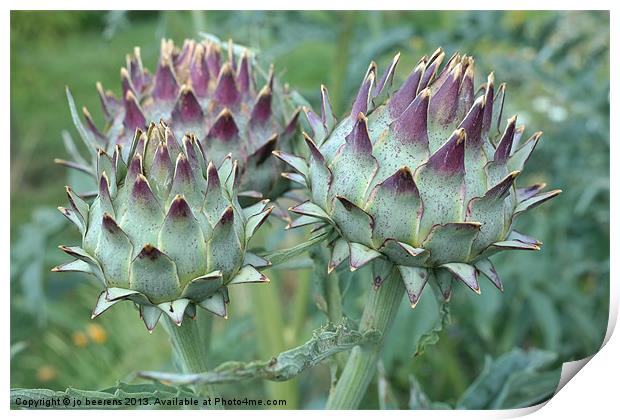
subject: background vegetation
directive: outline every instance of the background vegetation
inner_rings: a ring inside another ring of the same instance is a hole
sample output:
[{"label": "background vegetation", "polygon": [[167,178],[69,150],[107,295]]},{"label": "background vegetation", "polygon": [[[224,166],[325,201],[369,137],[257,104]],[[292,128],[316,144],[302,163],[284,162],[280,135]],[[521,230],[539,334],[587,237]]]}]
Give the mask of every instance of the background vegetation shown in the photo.
[{"label": "background vegetation", "polygon": [[[412,312],[404,302],[384,352],[381,371],[364,401],[365,408],[452,407],[481,408],[527,406],[547,397],[554,391],[562,362],[588,356],[599,349],[607,325],[609,280],[609,14],[584,12],[164,12],[13,12],[11,18],[11,387],[104,389],[119,380],[131,382],[136,370],[172,370],[168,343],[160,326],[150,337],[130,304],[120,305],[94,322],[88,318],[99,289],[85,277],[50,274],[49,268],[65,259],[55,245],[77,242],[77,234],[53,208],[65,201],[63,187],[73,177],[51,160],[65,155],[60,132],[72,127],[63,87],[69,84],[78,103],[88,106],[96,121],[102,121],[94,82],[119,92],[119,68],[134,45],[141,45],[144,64],[154,70],[162,35],[178,42],[204,31],[261,49],[263,63],[274,62],[281,77],[316,106],[321,82],[328,86],[338,115],[345,112],[371,58],[383,68],[397,50],[402,52],[397,78],[402,79],[421,56],[441,45],[449,55],[458,50],[475,56],[479,83],[494,69],[497,80],[508,82],[506,117],[516,113],[527,126],[527,134],[539,129],[546,132],[522,179],[564,189],[564,195],[519,221],[521,230],[532,233],[546,243],[539,254],[524,253],[495,259],[506,289],[503,295],[485,282],[481,297],[459,287],[451,303],[451,323],[436,335],[427,332],[440,324],[437,307],[429,293]],[[212,365],[227,360],[266,359],[284,349],[304,343],[327,318],[320,310],[323,290],[319,275],[302,258],[296,268],[271,272],[269,286],[245,287],[233,296],[230,320],[215,319],[211,347]],[[289,407],[322,408],[331,379],[327,364],[282,385],[253,381],[221,389],[228,396],[288,398]],[[368,279],[362,274],[340,278],[347,316],[354,321],[359,317]],[[290,245],[307,233],[283,234],[281,222],[275,222],[262,234],[270,247]],[[415,354],[421,338],[432,345]]]}]

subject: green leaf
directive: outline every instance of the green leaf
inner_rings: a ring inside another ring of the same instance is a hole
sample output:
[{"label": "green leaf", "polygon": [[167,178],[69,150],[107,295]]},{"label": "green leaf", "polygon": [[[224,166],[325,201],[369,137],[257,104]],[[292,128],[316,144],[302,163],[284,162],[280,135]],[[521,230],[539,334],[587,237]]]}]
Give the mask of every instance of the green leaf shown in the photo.
[{"label": "green leaf", "polygon": [[518,372],[511,376],[495,401],[492,408],[499,409],[504,409],[521,408],[531,406],[548,399],[552,397],[556,390],[560,379],[561,369],[541,373],[535,372]]},{"label": "green leaf", "polygon": [[424,353],[425,349],[428,345],[433,345],[438,342],[439,338],[439,334],[450,322],[450,315],[448,303],[442,302],[439,305],[439,316],[433,328],[421,336],[416,346],[414,357],[418,357]]},{"label": "green leaf", "polygon": [[159,372],[137,372],[140,377],[169,383],[186,385],[208,383],[229,383],[258,378],[274,381],[286,381],[317,365],[326,359],[337,353],[351,349],[355,346],[378,342],[381,334],[373,330],[362,333],[358,331],[349,329],[345,324],[334,325],[330,323],[315,332],[312,339],[300,346],[284,352],[268,361],[260,361],[244,362],[232,361],[226,362],[208,372],[193,374],[183,374]]},{"label": "green leaf", "polygon": [[538,395],[532,390],[522,389],[523,386],[531,386],[535,380],[531,375],[538,374],[539,370],[544,368],[556,359],[556,354],[545,350],[533,349],[527,351],[517,348],[493,360],[489,357],[485,359],[485,364],[481,373],[460,398],[456,405],[456,409],[471,409],[510,408],[506,404],[513,404],[511,407],[516,407],[514,404],[522,403],[527,400],[537,402],[550,395],[548,390],[552,388],[552,393],[557,386],[557,380],[554,387],[549,387],[550,379],[548,378],[541,384],[541,388],[536,387]]}]

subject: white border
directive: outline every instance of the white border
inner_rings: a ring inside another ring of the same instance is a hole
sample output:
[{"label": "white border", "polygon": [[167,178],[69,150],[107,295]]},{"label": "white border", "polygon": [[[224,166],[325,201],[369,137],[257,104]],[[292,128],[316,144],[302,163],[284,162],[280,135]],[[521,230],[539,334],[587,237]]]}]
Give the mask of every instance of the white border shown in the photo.
[{"label": "white border", "polygon": [[[172,6],[179,10],[204,8],[249,10],[254,9],[269,10],[291,9],[295,6],[327,10],[351,9],[366,10],[376,9],[379,4],[382,8],[400,10],[409,9],[432,10],[461,8],[466,5],[473,9],[525,9],[548,10],[580,9],[586,6],[590,9],[611,10],[611,74],[618,74],[617,29],[619,25],[618,13],[612,6],[612,2],[592,0],[586,3],[571,0],[542,2],[529,0],[507,3],[471,0],[457,3],[446,0],[435,0],[431,2],[419,2],[386,0],[378,1],[359,0],[351,1],[316,0],[302,4],[292,1],[236,1],[214,2],[153,0],[140,3],[114,0],[102,1],[57,1],[51,2],[26,0],[21,2],[11,1],[3,2],[5,9],[1,17],[4,34],[1,47],[4,64],[0,69],[5,84],[4,95],[1,105],[3,148],[9,147],[10,105],[10,66],[9,62],[10,42],[10,9],[47,9],[52,5],[60,9],[168,9]],[[619,274],[616,265],[612,263],[610,274],[610,319],[603,349],[586,365],[574,362],[564,370],[584,367],[577,380],[569,381],[563,389],[546,404],[519,410],[497,411],[486,411],[412,412],[405,410],[381,413],[382,416],[391,416],[403,418],[507,418],[518,417],[532,413],[534,419],[583,418],[588,415],[597,418],[610,418],[610,413],[616,412],[615,405],[617,397],[617,377],[619,370],[620,339],[612,335],[618,313],[618,284]],[[5,149],[0,153],[4,175],[0,180],[0,196],[4,200],[0,208],[2,224],[0,229],[4,274],[2,278],[4,290],[3,321],[0,325],[3,339],[2,355],[6,399],[5,410],[9,407],[8,392],[10,385],[9,349],[10,345],[9,319],[10,215],[10,153]],[[254,419],[266,419],[298,417],[310,418],[318,414],[308,411],[243,411],[221,411],[216,414],[219,420],[251,415]],[[85,412],[57,411],[10,411],[10,415],[22,418],[31,418],[41,414],[55,418],[83,418]],[[619,177],[619,168],[611,164],[611,215],[619,214],[617,188]],[[170,414],[163,411],[127,411],[113,413],[115,417],[130,417],[168,418]],[[326,412],[320,415],[344,417],[355,416],[356,419],[374,417],[377,413],[366,411]],[[618,110],[618,95],[616,82],[612,79],[611,86],[612,92],[611,115]],[[107,418],[112,414],[108,411],[90,411],[87,415],[94,418]],[[173,415],[192,416],[204,416],[209,414],[196,411],[183,411]],[[612,143],[610,160],[613,164],[619,162],[617,148]],[[611,226],[611,239],[620,237],[617,225],[612,217]],[[617,248],[612,241],[610,261],[615,262],[618,256]],[[619,128],[618,119],[611,119],[611,133],[617,133]]]}]

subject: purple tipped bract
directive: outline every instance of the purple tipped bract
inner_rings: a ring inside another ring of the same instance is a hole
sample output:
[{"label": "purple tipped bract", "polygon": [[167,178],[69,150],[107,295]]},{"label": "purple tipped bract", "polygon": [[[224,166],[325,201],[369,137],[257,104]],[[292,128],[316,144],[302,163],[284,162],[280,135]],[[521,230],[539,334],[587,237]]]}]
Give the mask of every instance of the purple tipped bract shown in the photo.
[{"label": "purple tipped bract", "polygon": [[213,137],[222,140],[228,140],[234,137],[239,131],[232,114],[228,109],[224,109],[218,116],[211,128],[209,132],[209,137]]},{"label": "purple tipped bract", "polygon": [[458,173],[464,173],[465,169],[464,163],[465,143],[466,134],[464,129],[460,129],[455,131],[445,144],[428,159],[428,166],[440,173],[444,173],[450,175]]},{"label": "purple tipped bract", "polygon": [[237,87],[233,67],[227,62],[222,68],[218,78],[214,96],[217,102],[223,106],[227,106],[230,107],[236,105],[240,98],[240,93]]},{"label": "purple tipped bract", "polygon": [[355,151],[359,153],[366,154],[372,154],[372,144],[369,136],[366,117],[361,113],[358,114],[357,120],[351,132],[346,138],[347,142],[351,147]]},{"label": "purple tipped bract", "polygon": [[[136,130],[144,130],[153,123],[163,122],[170,135],[180,138],[191,132],[197,140],[199,149],[211,159],[220,162],[229,152],[237,160],[240,170],[239,184],[244,196],[267,197],[275,198],[289,189],[291,184],[280,176],[284,168],[280,163],[267,155],[255,156],[256,152],[270,149],[274,135],[278,136],[280,147],[288,148],[298,129],[299,110],[293,107],[290,87],[277,83],[273,66],[263,73],[254,54],[247,49],[229,42],[221,45],[217,42],[185,40],[180,49],[168,40],[162,40],[159,59],[153,76],[143,64],[139,49],[126,56],[126,67],[121,70],[121,100],[117,100],[112,92],[104,90],[99,82],[97,87],[105,118],[105,128],[97,128],[88,111],[84,111],[84,125],[75,117],[79,132],[87,143],[94,143],[112,154],[116,145],[123,145],[121,157],[124,162],[130,161],[131,148]],[[58,162],[73,168],[84,168],[83,163],[60,160]],[[139,153],[144,154],[144,142],[136,144]],[[335,119],[330,111],[329,125],[333,127]],[[187,151],[188,158],[193,165],[195,161]],[[73,98],[68,98],[73,112]],[[176,156],[178,151],[170,149],[170,153]],[[256,177],[248,173],[260,171]],[[76,147],[69,147],[74,156]],[[86,160],[75,157],[77,161]]]},{"label": "purple tipped bract", "polygon": [[[488,258],[497,252],[514,249],[536,250],[540,247],[512,229],[513,220],[520,214],[556,196],[560,191],[542,192],[543,184],[520,189],[515,187],[516,180],[541,136],[535,135],[521,144],[524,127],[516,127],[516,117],[503,122],[502,113],[506,84],[501,84],[496,90],[493,73],[482,87],[475,88],[474,58],[456,53],[442,66],[446,54],[439,48],[429,58],[423,57],[398,88],[393,87],[394,71],[401,55],[396,54],[376,83],[377,67],[373,61],[363,78],[350,111],[340,123],[325,117],[331,115],[326,87],[321,86],[321,117],[311,110],[304,110],[313,135],[305,135],[307,158],[281,152],[273,153],[298,172],[284,175],[295,179],[308,190],[308,200],[290,209],[301,217],[289,224],[290,228],[312,225],[327,232],[332,241],[328,268],[331,272],[348,258],[350,270],[355,270],[372,261],[382,261],[374,268],[382,272],[376,278],[383,279],[396,268],[404,284],[412,307],[416,306],[426,283],[435,283],[444,299],[450,299],[453,281],[459,281],[479,294],[478,273],[484,274],[500,291],[504,287]],[[382,287],[380,281],[374,284],[375,288]]]}]

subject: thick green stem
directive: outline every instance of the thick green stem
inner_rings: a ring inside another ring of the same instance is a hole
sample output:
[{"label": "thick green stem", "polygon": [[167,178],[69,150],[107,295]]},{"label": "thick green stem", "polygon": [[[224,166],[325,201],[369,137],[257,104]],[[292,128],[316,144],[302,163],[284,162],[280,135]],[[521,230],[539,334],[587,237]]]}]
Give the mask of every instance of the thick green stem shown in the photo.
[{"label": "thick green stem", "polygon": [[[162,316],[165,328],[169,335],[173,350],[181,369],[185,373],[198,373],[208,371],[207,360],[207,353],[200,335],[197,322],[189,319],[185,319],[181,326],[177,326],[168,316]],[[215,392],[213,386],[209,384],[196,385],[195,392],[205,396],[215,397]]]},{"label": "thick green stem", "polygon": [[[322,293],[325,300],[326,309],[326,314],[330,322],[337,324],[341,323],[343,318],[342,301],[342,297],[340,287],[340,281],[337,272],[328,273],[325,268],[329,260],[328,256],[324,248],[315,248],[309,251],[309,255],[314,263],[314,269],[312,274],[319,287],[318,287]],[[348,352],[341,352],[334,356],[336,362],[339,370],[344,368],[348,356]]]},{"label": "thick green stem", "polygon": [[211,342],[211,338],[213,326],[214,317],[210,314],[203,313],[197,317],[196,321],[198,330],[202,341],[204,350],[207,355],[209,354]]},{"label": "thick green stem", "polygon": [[354,409],[358,407],[376,371],[378,361],[385,337],[390,329],[403,296],[405,288],[397,270],[393,267],[378,289],[372,289],[369,293],[359,328],[360,332],[371,330],[379,330],[382,334],[381,340],[375,344],[355,347],[352,351],[337,384],[330,394],[326,407],[328,409]]},{"label": "thick green stem", "polygon": [[[267,287],[257,287],[252,290],[252,297],[255,327],[257,334],[260,356],[266,358],[278,354],[286,348],[284,337],[284,317],[280,301],[279,292],[276,286],[272,284]],[[275,382],[269,381],[265,383],[269,397],[272,399],[283,399],[287,401],[286,407],[280,406],[284,409],[294,409],[298,407],[298,387],[297,378],[284,382]]]},{"label": "thick green stem", "polygon": [[326,282],[326,295],[328,307],[328,317],[331,322],[336,324],[342,321],[343,316],[342,303],[342,297],[340,287],[338,274],[334,272],[331,275],[332,278],[327,277]]},{"label": "thick green stem", "polygon": [[[326,294],[328,313],[328,319],[335,324],[342,322],[343,317],[342,302],[342,298],[338,273],[334,272],[327,276],[326,281]],[[342,352],[335,355],[334,357],[339,370],[342,370],[346,364],[348,352]],[[324,267],[325,263],[321,266]]]}]

